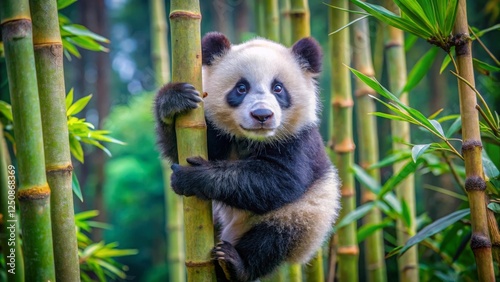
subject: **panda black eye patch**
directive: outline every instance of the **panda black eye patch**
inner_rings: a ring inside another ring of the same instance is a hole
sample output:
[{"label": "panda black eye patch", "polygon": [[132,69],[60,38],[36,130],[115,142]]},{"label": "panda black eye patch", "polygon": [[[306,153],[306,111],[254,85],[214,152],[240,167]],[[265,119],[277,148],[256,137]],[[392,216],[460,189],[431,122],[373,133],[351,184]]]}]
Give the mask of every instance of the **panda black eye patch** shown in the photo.
[{"label": "panda black eye patch", "polygon": [[291,101],[290,96],[284,85],[279,80],[275,79],[274,80],[271,85],[271,91],[275,96],[281,108],[289,108],[291,105]]},{"label": "panda black eye patch", "polygon": [[237,82],[233,88],[226,96],[226,100],[230,107],[238,107],[243,101],[246,95],[250,90],[250,84],[244,77]]}]

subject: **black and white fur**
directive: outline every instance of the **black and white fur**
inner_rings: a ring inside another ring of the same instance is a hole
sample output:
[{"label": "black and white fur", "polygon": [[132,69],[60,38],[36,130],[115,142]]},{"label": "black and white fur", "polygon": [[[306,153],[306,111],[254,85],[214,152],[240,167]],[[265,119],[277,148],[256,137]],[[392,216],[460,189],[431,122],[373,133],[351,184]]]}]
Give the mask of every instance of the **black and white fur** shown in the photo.
[{"label": "black and white fur", "polygon": [[[215,217],[221,226],[220,243],[214,247],[212,254],[219,266],[218,279],[222,281],[250,281],[269,274],[284,261],[306,263],[326,239],[339,212],[339,181],[335,170],[327,156],[317,127],[318,97],[316,79],[320,72],[322,55],[319,44],[312,38],[301,39],[291,49],[264,39],[255,39],[239,45],[232,45],[224,35],[219,33],[208,33],[202,41],[203,75],[203,89],[208,95],[203,99],[207,123],[208,147],[208,161],[198,157],[187,158],[188,166],[174,164],[171,185],[177,194],[213,200]],[[202,100],[197,90],[188,83],[169,83],[159,91],[155,102],[158,142],[164,156],[177,163],[176,139],[173,122],[176,115],[197,107]]]}]

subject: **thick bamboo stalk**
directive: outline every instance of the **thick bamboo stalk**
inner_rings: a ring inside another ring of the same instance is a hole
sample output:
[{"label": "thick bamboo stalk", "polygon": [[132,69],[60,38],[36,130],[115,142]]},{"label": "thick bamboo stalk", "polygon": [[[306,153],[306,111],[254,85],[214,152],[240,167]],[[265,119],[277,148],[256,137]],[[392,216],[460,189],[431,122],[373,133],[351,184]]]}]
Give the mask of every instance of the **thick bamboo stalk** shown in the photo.
[{"label": "thick bamboo stalk", "polygon": [[[472,236],[471,241],[471,247],[475,256],[479,281],[495,281],[491,247],[491,243],[488,232],[485,195],[486,184],[484,178],[484,174],[481,155],[482,145],[479,127],[479,122],[478,113],[476,108],[477,100],[475,92],[462,81],[458,80],[458,85],[460,104],[460,110],[462,121],[462,140],[463,138],[462,150],[465,163],[466,178],[465,183],[465,188],[467,192],[471,211]],[[468,32],[468,25],[466,5],[466,0],[459,0],[459,4],[453,33],[460,39],[458,44],[455,48],[458,74],[466,80],[475,88],[475,84],[472,60],[471,40]]]},{"label": "thick bamboo stalk", "polygon": [[76,281],[80,279],[80,273],[77,242],[74,215],[72,184],[72,167],[69,143],[65,101],[65,91],[63,61],[63,48],[59,28],[57,5],[56,1],[40,0],[30,0],[30,8],[33,21],[33,39],[41,112],[45,158],[45,165],[47,180],[51,189],[51,215],[56,275],[57,280],[64,281]]},{"label": "thick bamboo stalk", "polygon": [[[349,168],[352,167],[354,160],[353,154],[355,147],[353,140],[353,131],[352,111],[353,103],[351,85],[350,72],[344,65],[350,66],[349,28],[346,28],[330,36],[332,52],[331,65],[336,71],[332,73],[332,87],[333,133],[331,144],[335,153],[335,164],[338,170],[340,179],[342,179],[342,183],[341,192],[342,196],[341,200],[342,208],[339,220],[354,210],[356,204],[354,178]],[[338,230],[338,246],[337,250],[338,262],[338,277],[339,281],[358,281],[358,257],[359,253],[356,236],[356,221]],[[348,13],[332,8],[330,23],[331,30],[336,30],[348,24]],[[348,9],[348,0],[331,0],[331,5],[342,8]]]},{"label": "thick bamboo stalk", "polygon": [[45,172],[45,163],[43,147],[42,130],[34,54],[33,48],[32,29],[28,0],[3,0],[0,7],[1,15],[2,39],[4,43],[6,61],[14,124],[14,132],[16,137],[19,185],[18,192],[18,198],[20,205],[21,223],[23,234],[23,248],[26,272],[25,277],[26,281],[55,281],[55,275],[50,212],[50,189],[47,183]]},{"label": "thick bamboo stalk", "polygon": [[308,4],[308,0],[291,0],[291,12],[290,10],[292,33],[292,42],[296,42],[302,38],[310,36],[311,32],[310,31],[310,13]]},{"label": "thick bamboo stalk", "polygon": [[263,7],[263,20],[264,18],[263,28],[264,36],[268,39],[276,42],[280,42],[280,35],[279,28],[280,30],[279,19],[279,13],[278,0],[261,0]]},{"label": "thick bamboo stalk", "polygon": [[[357,105],[356,111],[358,127],[358,138],[359,158],[360,166],[366,169],[371,165],[377,163],[379,158],[378,149],[377,123],[375,117],[368,114],[376,111],[374,100],[367,95],[376,95],[375,91],[369,87],[359,79],[356,79],[356,86],[355,93]],[[374,71],[372,61],[370,41],[368,25],[368,19],[363,19],[352,25],[353,51],[353,62],[354,68],[368,76],[374,76]],[[383,232],[383,230],[378,230],[366,238],[365,243],[365,264],[368,281],[374,282],[387,281],[385,266]],[[366,215],[363,220],[363,224],[375,225],[381,223],[381,213],[378,208],[374,208],[371,212]],[[361,202],[366,203],[375,200],[375,194],[365,187],[362,187],[361,194]],[[378,169],[373,169],[366,172],[378,182],[380,182],[380,173]],[[353,20],[360,17],[356,14],[351,14]],[[361,10],[356,5],[354,9]]]},{"label": "thick bamboo stalk", "polygon": [[281,13],[280,23],[281,39],[281,43],[285,45],[286,46],[290,46],[293,44],[292,37],[292,31],[290,27],[291,25],[291,5],[290,0],[280,0],[280,5],[279,5],[281,10],[280,15]]},{"label": "thick bamboo stalk", "polygon": [[325,281],[325,277],[323,263],[323,254],[322,249],[319,249],[314,258],[306,265],[305,269],[305,273],[306,281],[309,282],[323,282]]},{"label": "thick bamboo stalk", "polygon": [[[170,187],[171,165],[167,159],[162,159],[162,167],[164,182],[166,213],[167,252],[167,262],[169,270],[169,280],[182,282],[186,279],[184,259],[185,261],[183,222],[183,210],[182,197],[178,196]],[[150,0],[151,23],[152,59],[155,71],[155,78],[157,86],[162,85],[170,81],[170,64],[167,40],[168,28],[166,18],[164,0]]]},{"label": "thick bamboo stalk", "polygon": [[[172,43],[172,82],[188,82],[202,92],[201,67],[201,47],[200,26],[201,16],[198,0],[176,0],[171,2],[171,11],[170,15]],[[213,281],[215,277],[214,266],[210,258],[210,252],[214,244],[214,236],[212,219],[211,202],[192,197],[184,197],[184,215],[186,250],[186,262],[188,281]],[[203,107],[200,107],[183,115],[178,116],[175,122],[179,163],[187,166],[186,157],[199,156],[207,158],[206,129]]]},{"label": "thick bamboo stalk", "polygon": [[[2,240],[1,244],[6,265],[6,272],[7,282],[24,282],[24,264],[19,236],[18,218],[16,212],[16,202],[15,167],[7,163],[8,156],[8,152],[3,133],[3,126],[0,122],[0,198],[2,199],[0,203],[0,237]],[[11,228],[13,223],[18,228]]]},{"label": "thick bamboo stalk", "polygon": [[[389,89],[394,93],[400,93],[406,83],[407,79],[406,59],[404,49],[404,34],[402,30],[387,25],[387,38],[385,47],[386,51],[389,83]],[[404,245],[412,236],[416,234],[416,218],[414,176],[410,175],[398,185],[395,189],[398,198],[401,202],[405,201],[409,209],[412,224],[407,228],[401,219],[397,220],[396,224],[398,245]],[[418,264],[418,250],[415,245],[398,258],[398,264],[400,281],[405,282],[414,282],[419,281]],[[392,147],[394,151],[404,150],[408,147],[402,143],[410,143],[410,124],[406,122],[396,121],[391,121],[391,128],[393,139],[398,140],[393,142]],[[395,13],[399,13],[399,8],[395,5],[393,1],[386,0],[387,7]],[[408,93],[402,93],[399,98],[404,104],[409,104],[409,100]],[[400,162],[393,165],[394,174],[398,174],[404,165]]]}]

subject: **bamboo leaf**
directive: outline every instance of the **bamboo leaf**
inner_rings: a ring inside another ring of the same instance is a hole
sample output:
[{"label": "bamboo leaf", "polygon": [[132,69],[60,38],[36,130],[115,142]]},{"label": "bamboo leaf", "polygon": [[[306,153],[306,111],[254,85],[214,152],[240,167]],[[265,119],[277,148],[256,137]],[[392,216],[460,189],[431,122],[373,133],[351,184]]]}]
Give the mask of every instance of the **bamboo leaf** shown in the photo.
[{"label": "bamboo leaf", "polygon": [[358,207],[354,210],[342,218],[342,220],[335,225],[335,230],[338,230],[360,219],[366,215],[366,214],[372,210],[376,203],[372,202],[368,202]]},{"label": "bamboo leaf", "polygon": [[70,148],[71,154],[79,161],[82,163],[84,163],[84,156],[82,147],[80,143],[75,136],[71,133],[69,134]]},{"label": "bamboo leaf", "polygon": [[492,210],[495,213],[500,214],[500,204],[495,202],[492,202],[487,205],[488,209]]},{"label": "bamboo leaf", "polygon": [[410,209],[407,203],[408,202],[403,199],[401,199],[402,208],[401,217],[404,220],[402,220],[406,228],[410,228],[411,225],[412,227],[412,218],[411,214]]},{"label": "bamboo leaf", "polygon": [[400,251],[403,247],[404,246],[399,246],[397,247],[392,250],[386,255],[386,259],[391,257],[400,253]]},{"label": "bamboo leaf", "polygon": [[67,112],[67,116],[72,116],[79,113],[79,112],[85,108],[85,107],[89,102],[92,97],[92,94],[89,95],[84,97],[78,100],[72,105],[68,108]]},{"label": "bamboo leaf", "polygon": [[407,82],[403,89],[401,93],[409,92],[419,83],[428,72],[432,66],[433,63],[439,49],[437,47],[433,47],[427,51],[417,62],[408,75]]},{"label": "bamboo leaf", "polygon": [[83,198],[80,185],[76,175],[77,174],[73,172],[72,175],[72,189],[75,195],[79,198],[81,202],[83,202]]},{"label": "bamboo leaf", "polygon": [[425,153],[425,151],[432,145],[430,144],[426,144],[422,145],[417,145],[413,146],[412,151],[412,158],[415,163],[421,155]]},{"label": "bamboo leaf", "polygon": [[71,88],[67,95],[65,100],[66,110],[68,111],[70,107],[73,103],[74,95],[74,90],[75,89]]},{"label": "bamboo leaf", "polygon": [[78,0],[57,0],[57,9],[59,10],[63,9],[68,6],[76,2]]},{"label": "bamboo leaf", "polygon": [[[86,37],[90,38],[99,42],[109,43],[109,40],[106,38],[90,31],[85,26],[76,24],[69,24],[61,27],[63,30],[68,32],[79,37]],[[76,38],[75,36],[73,39]]]},{"label": "bamboo leaf", "polygon": [[399,253],[400,256],[405,253],[408,249],[422,241],[432,236],[465,217],[470,214],[470,209],[463,209],[450,214],[444,217],[439,219],[425,227],[414,236],[408,240],[408,241],[404,246]]},{"label": "bamboo leaf", "polygon": [[383,186],[380,193],[379,192],[378,198],[380,198],[390,191],[391,191],[402,181],[416,170],[418,166],[421,162],[421,160],[420,160],[416,162],[411,161],[406,164],[400,171],[395,173],[391,178],[389,178]]},{"label": "bamboo leaf", "polygon": [[408,36],[405,37],[405,41],[404,46],[405,52],[408,52],[414,45],[417,41],[419,37],[416,36],[416,35],[409,33]]},{"label": "bamboo leaf", "polygon": [[456,119],[449,128],[445,135],[446,138],[449,138],[460,129],[462,124],[461,122],[461,118],[460,116],[456,118]]},{"label": "bamboo leaf", "polygon": [[487,150],[482,150],[482,161],[485,175],[490,179],[496,178],[496,177],[500,176],[500,172],[498,168],[496,167],[495,163],[491,160],[486,151]]},{"label": "bamboo leaf", "polygon": [[12,110],[12,109],[11,105],[4,101],[0,101],[0,111],[9,121],[13,121]]},{"label": "bamboo leaf", "polygon": [[372,177],[362,168],[358,165],[354,164],[351,170],[358,181],[372,192],[372,193],[377,194],[380,190],[380,186],[378,182]]},{"label": "bamboo leaf", "polygon": [[500,72],[500,67],[493,66],[479,60],[475,58],[473,58],[473,65],[476,70],[482,74],[487,75],[485,76],[490,76],[492,72]]},{"label": "bamboo leaf", "polygon": [[76,214],[75,215],[75,221],[84,221],[91,218],[95,217],[99,215],[99,211],[97,210],[89,210],[87,211],[80,212]]},{"label": "bamboo leaf", "polygon": [[411,157],[411,154],[410,154],[406,152],[401,152],[397,153],[391,154],[386,157],[378,162],[378,163],[370,165],[368,169],[372,169],[384,167],[391,165],[400,161],[406,160],[407,159]]},{"label": "bamboo leaf", "polygon": [[451,35],[452,30],[455,23],[456,16],[458,8],[458,0],[448,0],[448,5],[446,10],[445,23],[444,29],[445,35]]},{"label": "bamboo leaf", "polygon": [[375,112],[370,114],[392,120],[407,122],[409,122],[409,119],[404,117],[389,114],[380,112]]},{"label": "bamboo leaf", "polygon": [[357,236],[358,244],[362,242],[368,237],[377,231],[386,227],[393,225],[390,220],[385,220],[381,222],[376,224],[367,224],[360,227],[357,232]]},{"label": "bamboo leaf", "polygon": [[454,52],[454,45],[451,49],[449,55],[444,57],[442,64],[440,68],[440,74],[444,73],[443,72],[447,67],[450,63],[451,61],[451,57],[449,57],[454,55],[452,55]]},{"label": "bamboo leaf", "polygon": [[398,6],[401,10],[403,14],[408,16],[414,23],[419,24],[421,28],[425,30],[431,34],[437,32],[436,27],[432,24],[430,19],[427,17],[432,15],[432,13],[427,13],[423,10],[418,1],[412,0],[393,0]]},{"label": "bamboo leaf", "polygon": [[434,120],[429,120],[429,121],[433,126],[434,129],[439,133],[441,137],[445,137],[445,135],[441,125],[438,121]]}]

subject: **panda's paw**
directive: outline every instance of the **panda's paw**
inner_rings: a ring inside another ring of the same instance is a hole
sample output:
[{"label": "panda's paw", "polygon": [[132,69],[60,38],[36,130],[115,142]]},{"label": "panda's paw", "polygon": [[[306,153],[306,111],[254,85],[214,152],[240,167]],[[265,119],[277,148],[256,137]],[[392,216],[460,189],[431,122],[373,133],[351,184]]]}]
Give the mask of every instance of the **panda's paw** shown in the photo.
[{"label": "panda's paw", "polygon": [[222,269],[224,273],[226,279],[230,281],[248,281],[248,277],[245,273],[245,267],[243,261],[238,253],[234,247],[229,243],[225,241],[221,241],[214,247],[212,251],[212,255],[213,259],[217,262]]},{"label": "panda's paw", "polygon": [[157,95],[156,100],[156,108],[158,116],[165,122],[170,121],[176,114],[184,112],[188,110],[194,109],[198,107],[198,103],[202,102],[202,98],[200,97],[200,93],[196,90],[194,86],[188,83],[169,83],[160,89]]}]

